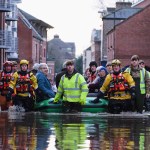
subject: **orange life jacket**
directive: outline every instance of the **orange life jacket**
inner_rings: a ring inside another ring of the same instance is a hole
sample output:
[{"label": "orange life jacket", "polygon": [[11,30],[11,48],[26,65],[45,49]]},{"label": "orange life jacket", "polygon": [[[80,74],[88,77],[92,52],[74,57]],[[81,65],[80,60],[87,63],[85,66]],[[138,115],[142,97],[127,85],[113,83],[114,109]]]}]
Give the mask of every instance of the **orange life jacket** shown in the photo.
[{"label": "orange life jacket", "polygon": [[26,92],[32,93],[34,89],[33,89],[31,80],[30,79],[30,73],[25,74],[27,75],[22,75],[18,73],[18,78],[16,84],[16,93],[28,93]]},{"label": "orange life jacket", "polygon": [[3,70],[0,74],[0,87],[1,95],[6,95],[8,91],[9,84],[11,77],[13,74],[14,73],[5,73]]},{"label": "orange life jacket", "polygon": [[112,78],[111,83],[110,81],[109,92],[123,91],[125,91],[129,90],[129,84],[128,84],[126,79],[124,77],[122,73],[121,73],[118,75],[111,74]]}]

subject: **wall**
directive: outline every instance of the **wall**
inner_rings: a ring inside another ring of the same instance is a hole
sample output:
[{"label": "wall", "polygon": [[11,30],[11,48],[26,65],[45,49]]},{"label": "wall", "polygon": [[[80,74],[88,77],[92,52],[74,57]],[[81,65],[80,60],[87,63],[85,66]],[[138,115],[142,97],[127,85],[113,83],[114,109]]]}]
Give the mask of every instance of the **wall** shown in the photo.
[{"label": "wall", "polygon": [[23,59],[27,59],[31,65],[32,62],[33,64],[32,55],[32,40],[33,42],[32,37],[32,30],[27,27],[22,21],[20,18],[18,21],[18,48],[19,60]]},{"label": "wall", "polygon": [[[115,32],[115,47],[114,58],[119,58],[123,63],[123,65],[127,65],[130,63],[130,59],[132,55],[136,54],[140,56],[140,59],[142,59],[145,61],[146,65],[150,66],[150,55],[149,51],[150,45],[150,30],[149,26],[150,20],[150,6],[148,6],[142,11],[131,17],[116,27],[114,31],[112,32]],[[109,33],[109,38],[111,33]],[[113,41],[113,38],[112,39]]]}]

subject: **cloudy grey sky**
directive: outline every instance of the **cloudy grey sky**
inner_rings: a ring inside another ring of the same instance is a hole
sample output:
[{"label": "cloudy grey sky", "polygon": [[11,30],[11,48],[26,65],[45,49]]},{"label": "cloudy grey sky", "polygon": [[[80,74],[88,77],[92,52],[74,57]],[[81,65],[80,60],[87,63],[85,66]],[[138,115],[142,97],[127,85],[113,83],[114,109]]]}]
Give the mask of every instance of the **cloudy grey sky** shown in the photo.
[{"label": "cloudy grey sky", "polygon": [[[42,2],[38,0],[22,0],[22,3],[18,4],[18,7],[37,18],[40,19],[54,27],[54,29],[49,30],[48,33],[48,40],[51,40],[55,34],[58,34],[61,40],[65,42],[74,42],[76,46],[76,54],[78,55],[82,54],[83,50],[84,50],[90,46],[91,33],[94,28],[97,29],[101,29],[101,20],[100,15],[98,12],[100,8],[101,10],[100,4],[102,7],[102,3],[98,0],[42,0]],[[109,6],[110,7],[115,5],[116,0],[103,0],[103,7]]]}]

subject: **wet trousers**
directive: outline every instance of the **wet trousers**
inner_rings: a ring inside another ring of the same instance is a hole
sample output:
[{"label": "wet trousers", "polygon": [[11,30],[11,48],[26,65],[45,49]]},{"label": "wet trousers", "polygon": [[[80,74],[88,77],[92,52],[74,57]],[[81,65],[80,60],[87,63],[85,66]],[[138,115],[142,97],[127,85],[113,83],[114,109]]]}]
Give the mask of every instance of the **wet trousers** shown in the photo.
[{"label": "wet trousers", "polygon": [[118,114],[122,112],[132,111],[133,110],[133,106],[131,102],[131,100],[109,100],[108,103],[108,113]]},{"label": "wet trousers", "polygon": [[24,97],[16,95],[13,99],[13,103],[14,105],[23,107],[25,110],[25,112],[33,111],[34,107],[34,102],[33,98],[29,97]]},{"label": "wet trousers", "polygon": [[62,104],[62,111],[65,113],[70,113],[81,112],[82,108],[81,104],[77,102],[73,102],[63,101]]}]

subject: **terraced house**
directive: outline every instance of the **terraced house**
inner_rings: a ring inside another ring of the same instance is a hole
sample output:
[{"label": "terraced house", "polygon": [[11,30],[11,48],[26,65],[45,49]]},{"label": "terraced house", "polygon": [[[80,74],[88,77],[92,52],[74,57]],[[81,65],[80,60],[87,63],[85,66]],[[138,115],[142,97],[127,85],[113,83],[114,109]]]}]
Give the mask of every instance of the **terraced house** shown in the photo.
[{"label": "terraced house", "polygon": [[47,30],[53,28],[52,26],[37,18],[33,16],[22,10],[18,9],[17,4],[22,2],[20,1],[22,0],[0,0],[0,57],[0,69],[2,69],[2,64],[7,60],[15,60],[19,62],[21,59],[25,59],[29,60],[30,66],[29,64],[30,69],[34,63],[46,62],[47,46]]}]

